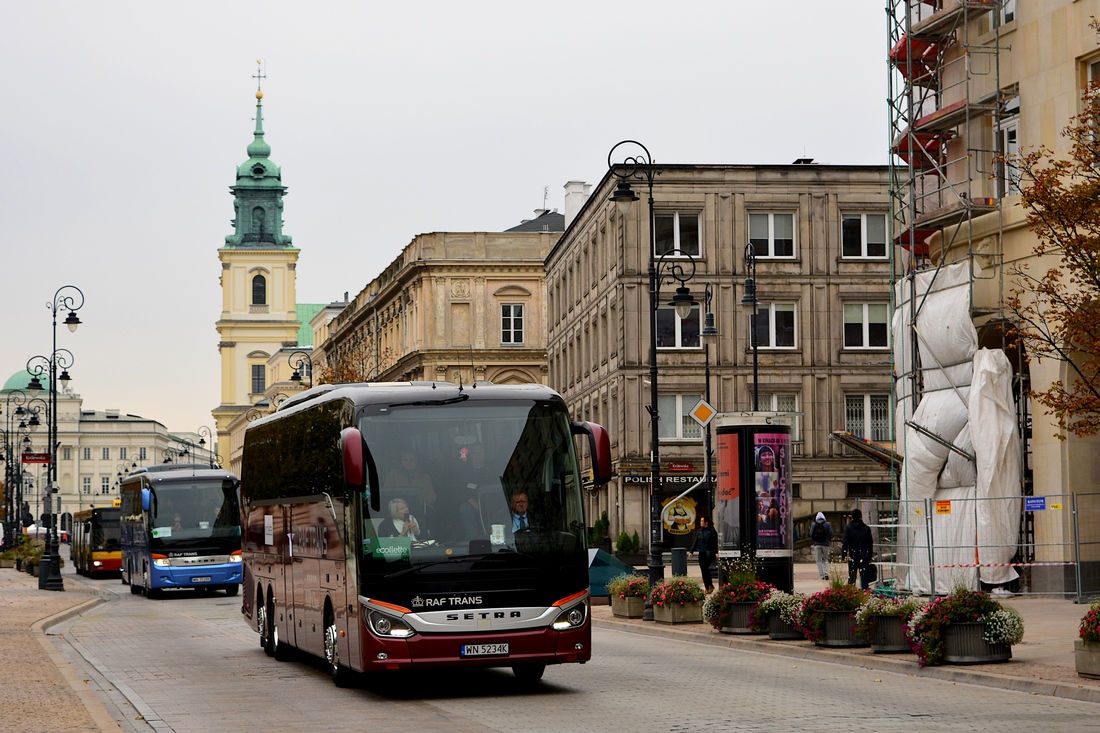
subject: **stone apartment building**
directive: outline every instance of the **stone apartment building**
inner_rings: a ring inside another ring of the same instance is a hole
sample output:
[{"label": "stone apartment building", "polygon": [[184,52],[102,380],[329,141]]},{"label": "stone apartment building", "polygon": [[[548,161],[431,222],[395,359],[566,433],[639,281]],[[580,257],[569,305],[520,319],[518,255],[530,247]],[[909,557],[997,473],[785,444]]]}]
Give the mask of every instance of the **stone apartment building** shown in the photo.
[{"label": "stone apartment building", "polygon": [[[792,464],[795,520],[817,512],[850,509],[860,497],[892,495],[891,472],[829,438],[834,430],[845,430],[876,441],[890,441],[891,362],[888,340],[890,285],[888,232],[889,205],[887,167],[823,165],[802,161],[791,165],[659,165],[653,189],[657,255],[676,249],[691,254],[679,263],[695,273],[686,284],[699,304],[685,320],[663,304],[657,312],[662,499],[681,493],[704,474],[703,430],[687,414],[705,392],[706,358],[710,357],[710,403],[720,412],[751,411],[753,390],[749,318],[738,308],[744,293],[746,246],[752,241],[757,260],[759,409],[795,413]],[[622,530],[648,537],[650,465],[649,372],[649,220],[644,194],[624,218],[609,199],[617,181],[610,172],[594,188],[546,259],[549,385],[563,393],[575,418],[603,423],[610,432],[617,477],[608,487],[591,490],[587,510],[592,519],[607,511],[613,539]],[[705,350],[700,337],[705,286],[710,285],[718,338]],[[661,303],[667,303],[678,283],[661,285]],[[702,487],[694,498],[700,506],[706,499]]]}]

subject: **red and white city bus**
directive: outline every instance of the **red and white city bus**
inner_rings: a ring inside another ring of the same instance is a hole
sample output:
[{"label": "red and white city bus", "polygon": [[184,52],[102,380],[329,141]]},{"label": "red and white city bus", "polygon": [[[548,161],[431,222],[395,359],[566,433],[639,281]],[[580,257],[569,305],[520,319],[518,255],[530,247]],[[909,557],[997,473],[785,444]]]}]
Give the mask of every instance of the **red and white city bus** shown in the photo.
[{"label": "red and white city bus", "polygon": [[[547,664],[584,663],[591,657],[588,562],[582,480],[573,436],[585,436],[595,485],[606,483],[611,477],[610,445],[605,429],[592,423],[570,422],[562,397],[544,385],[458,385],[440,382],[321,385],[283,402],[275,413],[252,423],[246,431],[241,470],[244,574],[243,614],[269,655],[284,660],[291,646],[325,659],[336,684],[346,684],[353,673],[429,667],[510,667],[520,679],[539,680]],[[525,498],[528,511],[521,517],[514,511]]]}]

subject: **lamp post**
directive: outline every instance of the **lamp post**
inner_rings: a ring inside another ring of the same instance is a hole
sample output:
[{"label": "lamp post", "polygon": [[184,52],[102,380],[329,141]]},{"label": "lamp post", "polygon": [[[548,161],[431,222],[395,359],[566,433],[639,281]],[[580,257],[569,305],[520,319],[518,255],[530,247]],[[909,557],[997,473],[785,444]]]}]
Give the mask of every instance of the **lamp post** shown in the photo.
[{"label": "lamp post", "polygon": [[[214,468],[218,465],[215,457],[213,435],[212,430],[206,426],[200,426],[195,433],[199,435],[199,447],[209,451],[210,468]],[[209,439],[210,445],[209,449],[205,448]]]},{"label": "lamp post", "polygon": [[[309,388],[313,388],[313,365],[311,357],[307,352],[298,350],[292,353],[288,358],[288,363],[292,366],[294,370],[289,380],[299,385],[302,380],[302,375],[301,371],[304,366],[308,366],[307,373],[309,381]],[[298,357],[296,361],[294,357]]]},{"label": "lamp post", "polygon": [[[56,522],[52,495],[58,492],[57,479],[57,439],[58,435],[57,382],[59,378],[63,387],[67,387],[71,377],[66,369],[74,364],[72,353],[65,349],[57,349],[57,313],[64,308],[70,312],[63,322],[74,333],[81,322],[75,313],[84,303],[84,293],[74,286],[66,285],[57,290],[51,302],[46,304],[52,313],[52,349],[50,357],[34,356],[28,361],[27,370],[32,376],[28,390],[34,398],[42,388],[39,377],[48,369],[49,383],[49,425],[48,450],[50,461],[47,473],[47,486],[45,490],[50,498],[50,530],[47,545],[50,562],[49,576],[42,587],[48,590],[64,591],[60,570],[60,560]],[[62,370],[59,377],[57,372],[59,366]]]},{"label": "lamp post", "polygon": [[745,260],[747,277],[744,282],[744,294],[741,301],[742,310],[751,309],[750,335],[753,361],[753,412],[759,411],[758,366],[758,309],[756,271],[756,257],[753,244],[749,243],[745,250]]},{"label": "lamp post", "polygon": [[[709,349],[711,341],[716,341],[719,333],[715,325],[715,318],[711,305],[714,293],[712,285],[708,283],[705,287],[704,294],[704,326],[701,332],[704,350],[705,368],[704,376],[705,380],[704,400],[711,405],[711,383]],[[709,480],[707,491],[707,511],[709,516],[714,506],[713,488],[714,484],[712,460],[712,433],[710,421],[705,428],[705,473]]]},{"label": "lamp post", "polygon": [[[685,283],[695,272],[694,259],[687,253],[675,249],[657,256],[653,190],[654,179],[658,173],[648,149],[636,140],[626,140],[618,143],[608,152],[608,169],[619,180],[610,200],[615,202],[622,217],[626,217],[639,197],[632,189],[630,180],[644,182],[647,187],[649,237],[648,274],[650,299],[649,350],[650,403],[647,409],[650,413],[651,443],[650,531],[648,571],[650,589],[654,588],[664,575],[660,496],[659,401],[657,355],[657,323],[661,282],[677,280],[680,284],[671,302],[679,317],[686,318],[696,304]],[[625,156],[621,162],[616,162],[615,153],[621,146],[635,146],[641,150],[639,154]],[[647,596],[643,620],[653,620],[652,596]],[[690,263],[691,273],[686,273],[684,262]]]},{"label": "lamp post", "polygon": [[192,441],[186,438],[178,437],[171,438],[181,447],[174,448],[171,446],[165,447],[163,463],[166,464],[177,462],[183,458],[193,458],[196,452],[196,446]]},{"label": "lamp post", "polygon": [[14,546],[17,529],[21,529],[21,516],[22,512],[21,485],[22,479],[21,448],[19,444],[16,423],[16,418],[24,418],[26,413],[23,407],[28,398],[25,391],[18,389],[7,391],[3,410],[5,419],[4,429],[3,456],[5,463],[5,504],[3,548],[8,549]]}]

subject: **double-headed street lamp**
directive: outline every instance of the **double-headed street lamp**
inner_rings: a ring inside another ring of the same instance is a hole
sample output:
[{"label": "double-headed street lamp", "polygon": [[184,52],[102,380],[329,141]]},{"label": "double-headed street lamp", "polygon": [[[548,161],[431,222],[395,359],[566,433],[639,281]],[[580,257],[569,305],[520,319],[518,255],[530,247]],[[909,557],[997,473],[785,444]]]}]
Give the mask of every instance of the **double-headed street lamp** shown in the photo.
[{"label": "double-headed street lamp", "polygon": [[[66,285],[56,291],[52,301],[46,305],[52,312],[52,350],[49,357],[35,356],[28,361],[27,370],[32,376],[28,390],[34,398],[42,388],[40,378],[48,370],[49,384],[49,407],[47,413],[49,425],[48,447],[49,461],[46,490],[50,500],[50,529],[47,547],[49,559],[49,575],[42,587],[48,590],[64,591],[60,570],[60,556],[58,550],[58,539],[53,502],[53,495],[58,492],[57,479],[58,416],[57,405],[57,380],[61,381],[63,387],[67,387],[70,380],[68,367],[73,365],[73,356],[67,349],[57,349],[57,315],[59,310],[69,310],[64,322],[71,332],[75,332],[81,322],[75,313],[84,303],[84,293],[74,286]],[[59,366],[62,370],[59,378],[57,371]]]},{"label": "double-headed street lamp", "polygon": [[[689,318],[692,308],[697,305],[685,283],[695,272],[695,263],[690,254],[676,249],[657,255],[653,189],[654,179],[658,173],[648,149],[638,141],[628,140],[616,144],[608,153],[608,168],[619,181],[610,199],[616,203],[621,216],[625,217],[639,198],[630,185],[631,179],[647,184],[649,236],[649,265],[648,270],[650,299],[649,350],[650,404],[648,408],[651,425],[650,546],[648,567],[650,588],[654,588],[664,575],[660,496],[659,407],[657,352],[657,324],[660,296],[660,285],[664,282],[678,281],[679,285],[671,303],[680,319]],[[615,160],[616,150],[625,145],[641,148],[640,154],[626,156],[620,163]],[[643,618],[653,620],[652,597],[648,595]],[[690,274],[685,268],[685,264],[690,264]]]},{"label": "double-headed street lamp", "polygon": [[741,303],[742,309],[748,312],[751,307],[750,335],[753,361],[753,411],[759,411],[758,366],[758,310],[756,268],[756,258],[754,246],[750,242],[745,248],[745,261],[747,277],[744,282],[744,293]]},{"label": "double-headed street lamp", "polygon": [[[27,392],[17,389],[6,392],[4,410],[5,424],[2,431],[4,437],[2,458],[5,463],[5,508],[3,548],[8,549],[14,546],[16,533],[22,528],[22,466],[21,457],[23,446],[20,440],[20,430],[25,431],[26,411],[24,407],[28,400]],[[25,424],[23,429],[19,428],[16,422]]]},{"label": "double-headed street lamp", "polygon": [[[307,352],[298,350],[292,353],[288,358],[288,363],[294,370],[289,380],[299,385],[303,379],[302,374],[303,367],[308,367],[305,371],[308,376],[309,382],[309,388],[313,388],[313,365],[311,357]],[[296,361],[294,357],[298,357]]]},{"label": "double-headed street lamp", "polygon": [[[209,459],[211,468],[217,467],[216,455],[214,451],[215,446],[213,438],[213,432],[208,426],[200,426],[196,432],[199,436],[199,447],[205,449],[209,450]],[[209,449],[205,448],[209,439],[210,445]]]}]

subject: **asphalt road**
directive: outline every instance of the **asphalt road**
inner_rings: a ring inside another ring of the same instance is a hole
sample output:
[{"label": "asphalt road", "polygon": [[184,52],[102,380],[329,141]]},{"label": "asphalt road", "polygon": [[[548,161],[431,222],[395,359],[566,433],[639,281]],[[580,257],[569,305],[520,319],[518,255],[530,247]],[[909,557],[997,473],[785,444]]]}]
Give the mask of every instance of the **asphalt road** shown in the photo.
[{"label": "asphalt road", "polygon": [[265,655],[239,615],[240,597],[186,594],[153,601],[132,595],[116,580],[81,581],[98,585],[112,600],[52,629],[58,650],[87,680],[125,731],[327,731],[644,731],[976,731],[1001,730],[1096,731],[1100,705],[751,652],[600,629],[594,635],[594,660],[587,664],[549,667],[540,686],[525,688],[506,670],[410,673],[366,681],[356,689],[336,689],[318,661],[307,658],[281,663]]}]

